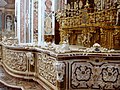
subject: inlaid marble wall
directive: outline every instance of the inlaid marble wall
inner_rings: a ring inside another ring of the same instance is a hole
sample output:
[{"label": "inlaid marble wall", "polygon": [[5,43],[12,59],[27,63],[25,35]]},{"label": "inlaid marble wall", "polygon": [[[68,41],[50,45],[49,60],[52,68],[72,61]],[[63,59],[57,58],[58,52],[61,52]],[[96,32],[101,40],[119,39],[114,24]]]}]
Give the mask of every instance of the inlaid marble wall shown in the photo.
[{"label": "inlaid marble wall", "polygon": [[29,33],[30,35],[29,28],[30,27],[29,24],[30,26],[29,20],[30,16],[29,18],[29,11],[30,13],[29,9],[30,5],[29,2],[30,4],[29,0],[26,0],[26,5],[25,14],[26,12],[25,17],[25,24],[26,28],[24,29],[26,29],[26,33],[24,34],[26,34],[25,41],[27,43],[29,43],[29,38],[30,40]]},{"label": "inlaid marble wall", "polygon": [[25,9],[24,5],[24,1],[26,0],[21,0],[20,3],[20,19],[21,17],[20,22],[20,42],[23,43],[24,41],[24,18],[25,20],[24,11],[24,7]]},{"label": "inlaid marble wall", "polygon": [[103,58],[90,58],[90,60],[86,61],[87,59],[86,60],[82,59],[84,60],[75,61],[70,64],[69,64],[71,68],[70,73],[70,79],[69,77],[70,81],[69,86],[70,86],[70,90],[76,90],[81,89],[81,90],[85,88],[89,88],[97,90],[97,89],[101,90],[99,89],[106,90],[119,90],[120,88],[119,89],[120,83],[119,85],[120,81],[120,76],[119,72],[120,70],[120,66],[119,61],[115,60],[114,61],[110,60],[107,62],[106,60],[105,62]]},{"label": "inlaid marble wall", "polygon": [[44,34],[47,35],[53,35],[54,33],[54,16],[53,18],[54,10],[54,0],[45,0],[45,4],[44,2],[45,6],[45,12],[44,10],[45,15],[44,18],[45,16],[44,23]]},{"label": "inlaid marble wall", "polygon": [[33,12],[33,42],[37,43],[38,41],[38,0],[34,0],[33,5],[33,9],[34,7]]},{"label": "inlaid marble wall", "polygon": [[2,30],[2,12],[0,10],[0,33]]},{"label": "inlaid marble wall", "polygon": [[20,3],[21,1],[20,6],[20,19],[21,17],[20,22],[20,29],[21,27],[20,32],[20,43],[30,43],[32,39],[31,38],[32,34],[31,36],[31,24],[32,26],[31,21],[31,16],[32,18],[31,14],[32,10],[32,6],[29,5],[31,5],[31,1],[29,0],[21,0]]}]

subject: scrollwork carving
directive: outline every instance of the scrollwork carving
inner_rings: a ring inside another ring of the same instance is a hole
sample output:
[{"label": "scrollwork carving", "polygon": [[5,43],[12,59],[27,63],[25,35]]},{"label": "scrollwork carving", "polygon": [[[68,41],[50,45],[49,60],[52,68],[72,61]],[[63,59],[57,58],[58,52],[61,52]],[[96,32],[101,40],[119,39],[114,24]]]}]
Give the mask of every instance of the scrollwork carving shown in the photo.
[{"label": "scrollwork carving", "polygon": [[3,60],[4,64],[8,66],[10,68],[17,71],[24,71],[24,73],[27,69],[27,64],[26,57],[26,53],[24,52],[19,52],[7,49],[6,49],[5,53],[4,53],[6,58]]},{"label": "scrollwork carving", "polygon": [[56,62],[56,59],[48,55],[43,53],[39,53],[38,56],[38,66],[39,70],[38,68],[39,75],[54,85],[56,85],[56,73],[54,68],[53,63]]},{"label": "scrollwork carving", "polygon": [[98,61],[92,61],[94,60],[89,61],[89,62],[85,60],[79,61],[74,61],[71,65],[71,74],[70,81],[71,85],[70,85],[72,89],[80,89],[84,88],[99,89],[113,89],[111,90],[117,89],[115,90],[119,89],[120,85],[119,82],[120,84],[120,65],[119,63],[117,64],[104,62],[102,59],[102,62],[100,57],[100,59],[98,58],[96,59],[100,61],[96,62]]}]

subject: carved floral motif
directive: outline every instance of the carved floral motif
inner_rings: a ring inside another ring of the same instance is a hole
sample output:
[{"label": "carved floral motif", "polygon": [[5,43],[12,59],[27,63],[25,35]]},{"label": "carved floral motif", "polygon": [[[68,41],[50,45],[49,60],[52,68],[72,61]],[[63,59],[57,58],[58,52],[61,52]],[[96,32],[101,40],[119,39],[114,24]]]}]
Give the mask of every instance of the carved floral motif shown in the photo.
[{"label": "carved floral motif", "polygon": [[72,68],[71,72],[70,85],[72,89],[78,89],[87,88],[102,89],[119,89],[120,85],[119,82],[120,84],[120,66],[119,64],[105,63],[104,62],[104,61],[99,62],[99,58],[98,60],[97,58],[98,62],[94,61],[95,60],[87,62],[86,63],[86,59],[84,62],[84,60],[80,62],[80,61],[78,62],[76,61],[71,64],[71,68]]},{"label": "carved floral motif", "polygon": [[76,68],[75,72],[76,78],[78,81],[90,80],[88,79],[90,79],[91,69],[83,65],[81,66]]},{"label": "carved floral motif", "polygon": [[27,69],[27,60],[26,53],[24,52],[20,52],[7,49],[5,50],[3,55],[5,55],[4,64],[6,64],[9,68],[19,71],[26,71]]},{"label": "carved floral motif", "polygon": [[118,72],[118,68],[111,66],[113,67],[109,66],[102,69],[102,77],[105,82],[116,82],[117,80],[117,78],[119,74]]},{"label": "carved floral motif", "polygon": [[39,53],[38,56],[38,61],[39,59],[38,64],[39,71],[38,69],[39,73],[40,77],[41,76],[48,81],[54,85],[56,85],[56,74],[53,64],[54,63],[56,62],[56,59],[48,55],[43,53]]},{"label": "carved floral motif", "polygon": [[[71,80],[72,78],[71,83],[73,85],[71,85],[73,88],[78,87],[88,87],[86,86],[87,82],[88,81],[89,81],[91,77],[92,72],[91,69],[92,71],[91,67],[92,67],[90,64],[84,65],[86,63],[73,63],[72,66],[72,73]],[[86,82],[85,83],[85,81],[86,81]]]}]

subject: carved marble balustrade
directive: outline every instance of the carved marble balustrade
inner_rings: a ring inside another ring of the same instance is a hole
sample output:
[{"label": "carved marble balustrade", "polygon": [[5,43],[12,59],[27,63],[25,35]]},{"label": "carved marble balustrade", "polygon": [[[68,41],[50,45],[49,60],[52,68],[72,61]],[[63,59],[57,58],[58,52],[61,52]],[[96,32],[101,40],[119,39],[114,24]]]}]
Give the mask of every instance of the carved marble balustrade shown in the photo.
[{"label": "carved marble balustrade", "polygon": [[103,89],[101,90],[119,90],[120,88],[120,51],[118,50],[108,50],[104,48],[101,47],[97,44],[90,48],[68,46],[70,48],[64,51],[61,49],[63,51],[56,50],[49,46],[47,48],[39,47],[13,46],[2,44],[1,45],[1,64],[5,70],[8,74],[13,76],[13,77],[26,79],[35,81],[42,85],[46,90],[82,90],[86,89],[97,90]]}]

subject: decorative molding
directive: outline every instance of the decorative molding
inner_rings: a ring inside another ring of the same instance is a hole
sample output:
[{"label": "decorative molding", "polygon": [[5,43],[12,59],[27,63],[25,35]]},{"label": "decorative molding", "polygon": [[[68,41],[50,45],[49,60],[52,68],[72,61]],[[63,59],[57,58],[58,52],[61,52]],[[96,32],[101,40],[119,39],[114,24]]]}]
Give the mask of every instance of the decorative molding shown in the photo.
[{"label": "decorative molding", "polygon": [[[5,45],[10,45],[14,46],[18,45],[18,38],[16,36],[15,38],[11,37],[7,38],[9,36],[7,35],[6,35],[2,37],[2,42],[1,43]],[[11,35],[12,37],[13,33],[12,34],[8,32],[5,33],[9,33],[10,37]],[[6,38],[6,36],[7,36],[7,37]]]},{"label": "decorative molding", "polygon": [[[106,48],[101,47],[100,44],[96,43],[91,47],[90,48],[86,48],[86,50],[83,50],[85,52],[89,52],[87,53],[92,52],[96,53],[103,52],[110,53],[111,52],[115,52],[115,50],[113,49],[109,50]],[[82,48],[81,50],[82,52]]]}]

